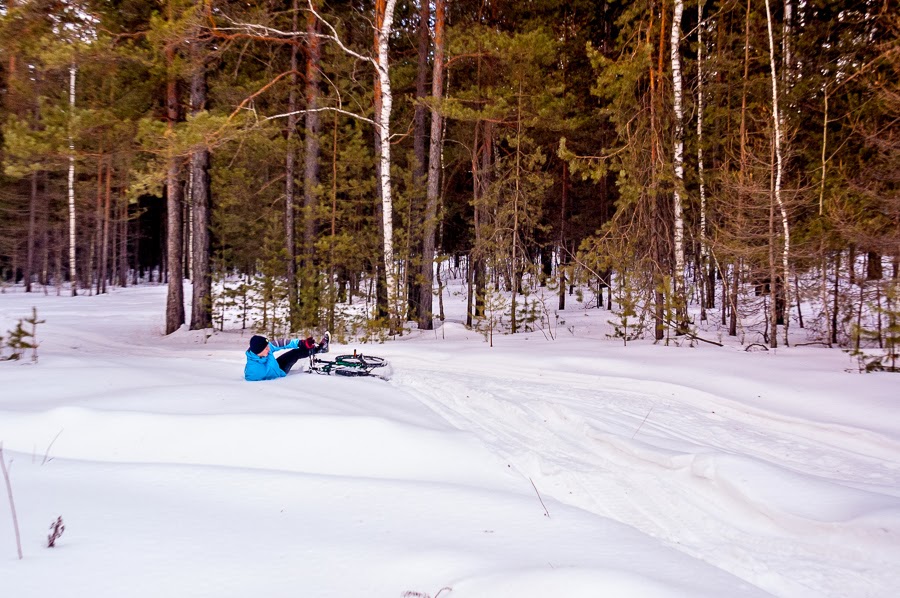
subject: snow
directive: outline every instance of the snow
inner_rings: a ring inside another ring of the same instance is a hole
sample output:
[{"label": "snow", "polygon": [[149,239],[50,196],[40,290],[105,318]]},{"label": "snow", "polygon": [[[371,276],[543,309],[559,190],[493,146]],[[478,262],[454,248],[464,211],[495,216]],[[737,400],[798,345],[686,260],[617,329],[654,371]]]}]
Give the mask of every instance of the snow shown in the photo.
[{"label": "snow", "polygon": [[[7,288],[0,296],[0,335],[38,308],[39,362],[0,362],[0,439],[10,475],[26,558],[19,560],[5,491],[0,494],[0,596],[16,598],[64,593],[81,596],[390,596],[494,597],[697,596],[893,597],[900,585],[900,380],[892,374],[857,374],[845,353],[811,346],[750,353],[737,346],[666,347],[640,341],[626,346],[606,338],[608,312],[572,304],[558,329],[486,338],[460,325],[460,295],[447,297],[450,318],[439,331],[414,332],[381,345],[333,344],[332,352],[359,349],[390,359],[394,373],[390,381],[293,374],[279,380],[251,384],[242,380],[243,354],[250,331],[162,333],[165,287],[150,285],[73,298]],[[54,548],[45,548],[48,526],[61,514],[67,529]]]}]

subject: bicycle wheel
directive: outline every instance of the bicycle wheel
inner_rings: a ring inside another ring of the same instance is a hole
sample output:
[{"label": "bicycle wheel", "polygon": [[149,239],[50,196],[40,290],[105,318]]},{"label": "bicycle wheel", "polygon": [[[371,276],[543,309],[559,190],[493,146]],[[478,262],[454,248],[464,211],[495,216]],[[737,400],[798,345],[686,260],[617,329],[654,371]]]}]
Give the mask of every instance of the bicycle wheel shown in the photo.
[{"label": "bicycle wheel", "polygon": [[356,367],[337,365],[330,369],[329,374],[348,377],[361,377],[370,375],[370,370],[360,367]]},{"label": "bicycle wheel", "polygon": [[365,356],[361,354],[355,355],[340,355],[335,358],[335,364],[341,366],[348,368],[362,369],[367,371],[387,366],[388,362],[382,358],[374,356]]}]

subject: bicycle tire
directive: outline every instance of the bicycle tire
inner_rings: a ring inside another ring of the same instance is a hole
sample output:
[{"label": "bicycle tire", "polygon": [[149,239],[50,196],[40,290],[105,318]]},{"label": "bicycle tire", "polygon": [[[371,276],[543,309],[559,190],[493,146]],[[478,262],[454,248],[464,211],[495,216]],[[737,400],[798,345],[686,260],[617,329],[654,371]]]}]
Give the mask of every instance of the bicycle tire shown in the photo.
[{"label": "bicycle tire", "polygon": [[351,377],[362,377],[371,375],[369,370],[359,367],[336,366],[331,368],[329,374],[338,376]]}]

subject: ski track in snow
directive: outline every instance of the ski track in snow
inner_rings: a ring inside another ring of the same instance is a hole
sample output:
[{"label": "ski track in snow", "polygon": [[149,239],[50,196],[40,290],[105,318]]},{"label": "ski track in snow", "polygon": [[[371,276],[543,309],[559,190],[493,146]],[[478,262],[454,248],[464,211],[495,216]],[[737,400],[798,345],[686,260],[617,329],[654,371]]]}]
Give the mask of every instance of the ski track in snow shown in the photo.
[{"label": "ski track in snow", "polygon": [[[675,375],[673,367],[644,370],[641,359],[630,353],[614,363],[570,352],[525,351],[520,338],[510,339],[511,351],[488,352],[477,333],[468,343],[398,343],[372,349],[394,362],[393,388],[377,381],[295,377],[265,386],[244,386],[239,373],[242,363],[236,334],[225,334],[209,343],[193,332],[163,337],[159,288],[85,298],[46,298],[56,320],[71,321],[72,326],[47,325],[42,341],[55,350],[41,388],[27,384],[28,370],[14,370],[18,399],[4,406],[8,446],[25,454],[38,438],[52,455],[101,462],[201,465],[230,470],[300,472],[307,476],[348,476],[364,485],[392,481],[437,483],[441,492],[471,484],[483,489],[519,487],[522,496],[541,510],[531,479],[554,517],[555,500],[626,525],[774,595],[788,597],[888,598],[900,587],[900,445],[893,428],[870,417],[853,418],[849,408],[833,400],[822,415],[745,400],[750,393],[790,394],[795,406],[808,399],[777,380],[753,380],[762,369],[723,376],[712,384]],[[579,579],[578,570],[538,574],[526,571],[498,574],[497,587],[531,589],[565,579]],[[583,586],[595,594],[625,572],[585,571]],[[481,595],[493,582],[489,576],[469,578],[454,589],[464,595]],[[63,373],[74,372],[88,361],[94,378],[72,388]],[[264,430],[253,444],[241,443],[241,429]],[[0,317],[21,317],[15,303],[0,306]],[[265,401],[244,400],[248,389],[265,391]],[[445,557],[416,555],[430,569]],[[96,326],[97,318],[115,319],[114,327]],[[363,450],[352,450],[360,436],[369,439]],[[514,472],[521,478],[497,476],[497,469]],[[613,539],[597,549],[616,552]],[[701,376],[702,368],[690,366],[687,374]],[[309,394],[297,403],[297,388]]]},{"label": "ski track in snow", "polygon": [[[687,392],[668,393],[675,385],[570,372],[547,379],[536,368],[503,369],[500,376],[484,360],[466,359],[463,368],[471,377],[447,370],[424,355],[396,364],[394,383],[413,392],[456,427],[475,433],[522,475],[533,480],[539,491],[560,501],[623,522],[772,593],[783,596],[888,596],[900,583],[895,563],[900,562],[896,522],[900,521],[900,471],[898,463],[871,456],[873,451],[898,454],[896,443],[882,437],[841,426],[830,426],[729,406],[728,401],[694,389],[676,388]],[[813,501],[818,485],[845,486],[846,501],[832,509],[830,520],[818,522],[801,501],[757,492],[753,480],[768,475]],[[891,529],[882,528],[883,521],[855,520],[873,509],[883,508]],[[872,554],[873,541],[883,549]]]}]

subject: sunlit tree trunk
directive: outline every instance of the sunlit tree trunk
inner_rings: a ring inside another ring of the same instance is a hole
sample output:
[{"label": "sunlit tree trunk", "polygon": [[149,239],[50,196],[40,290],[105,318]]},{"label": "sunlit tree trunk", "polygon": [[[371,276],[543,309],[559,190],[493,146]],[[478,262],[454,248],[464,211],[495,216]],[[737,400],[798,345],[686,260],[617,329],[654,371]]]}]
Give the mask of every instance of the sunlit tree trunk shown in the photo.
[{"label": "sunlit tree trunk", "polygon": [[77,69],[73,62],[69,70],[69,87],[70,127],[68,140],[69,148],[68,191],[69,241],[69,271],[72,297],[77,295],[76,233],[75,185],[75,152],[74,139],[71,128],[71,121],[74,116],[75,104],[76,75]]},{"label": "sunlit tree trunk", "polygon": [[[212,310],[210,256],[210,215],[211,205],[209,168],[210,164],[210,154],[206,146],[195,150],[191,153],[190,164],[192,231],[191,239],[192,267],[192,303],[190,329],[199,330],[212,327]],[[193,70],[191,80],[191,111],[194,116],[206,109],[207,95],[207,74],[205,61],[206,47],[197,40],[193,40],[192,47]]]},{"label": "sunlit tree trunk", "polygon": [[[166,253],[168,286],[167,293],[165,334],[172,334],[185,322],[183,281],[182,214],[182,189],[180,179],[180,164],[178,156],[170,155],[168,161],[166,179],[167,211],[167,232]],[[174,134],[174,128],[179,116],[179,102],[176,69],[176,51],[172,42],[168,42],[165,52],[167,70],[166,105],[169,134]],[[168,18],[172,22],[172,4],[170,0]]]},{"label": "sunlit tree trunk", "polygon": [[674,0],[674,13],[671,31],[671,61],[673,84],[675,118],[674,149],[673,157],[675,176],[673,199],[674,223],[674,247],[675,261],[673,283],[674,281],[674,297],[676,304],[677,328],[682,331],[687,329],[686,298],[684,280],[684,225],[682,199],[684,188],[684,133],[682,101],[683,97],[680,47],[683,0]]},{"label": "sunlit tree trunk", "polygon": [[699,265],[701,284],[701,321],[706,321],[706,307],[711,306],[710,299],[714,294],[713,279],[706,274],[709,252],[707,241],[707,209],[703,152],[703,120],[704,98],[704,80],[703,63],[705,46],[702,33],[705,24],[703,18],[703,8],[704,0],[698,0],[698,26],[697,75],[698,81],[697,104],[697,144],[698,176],[700,203],[700,228],[699,232],[700,244],[700,258]]},{"label": "sunlit tree trunk", "polygon": [[[298,51],[299,52],[298,42],[295,35],[291,48],[288,107],[286,142],[287,148],[285,162],[285,209],[284,213],[285,231],[285,243],[287,260],[287,279],[290,321],[293,327],[298,321],[298,309],[296,263],[295,222],[295,162],[296,150],[294,143],[298,118],[297,111]],[[292,31],[297,32],[299,7],[298,0],[294,0],[292,6]]]},{"label": "sunlit tree trunk", "polygon": [[375,11],[375,42],[377,53],[375,64],[377,72],[376,84],[380,93],[381,101],[376,104],[376,125],[379,133],[380,159],[379,185],[381,190],[384,260],[391,325],[392,331],[398,326],[399,302],[397,278],[394,260],[393,233],[393,211],[391,181],[391,161],[390,122],[393,100],[390,80],[388,48],[396,0],[376,0]]},{"label": "sunlit tree trunk", "polygon": [[[784,237],[784,245],[782,254],[783,288],[785,309],[784,326],[784,336],[785,344],[788,345],[789,315],[787,308],[790,304],[789,273],[790,233],[787,213],[781,193],[783,165],[782,158],[782,126],[779,105],[779,99],[776,66],[772,16],[769,0],[765,0],[766,9],[770,56],[770,64],[772,88],[773,118],[776,165],[774,187],[774,198],[780,213]],[[777,335],[774,327],[772,331],[773,339]],[[777,285],[774,279],[771,284]]]},{"label": "sunlit tree trunk", "polygon": [[319,37],[319,21],[312,13],[308,13],[306,25],[306,46],[305,125],[303,231],[302,274],[302,312],[307,319],[313,319],[318,305],[315,251],[316,238],[318,233],[318,200],[321,118],[318,110],[320,93],[319,89],[320,75],[321,41]]}]

